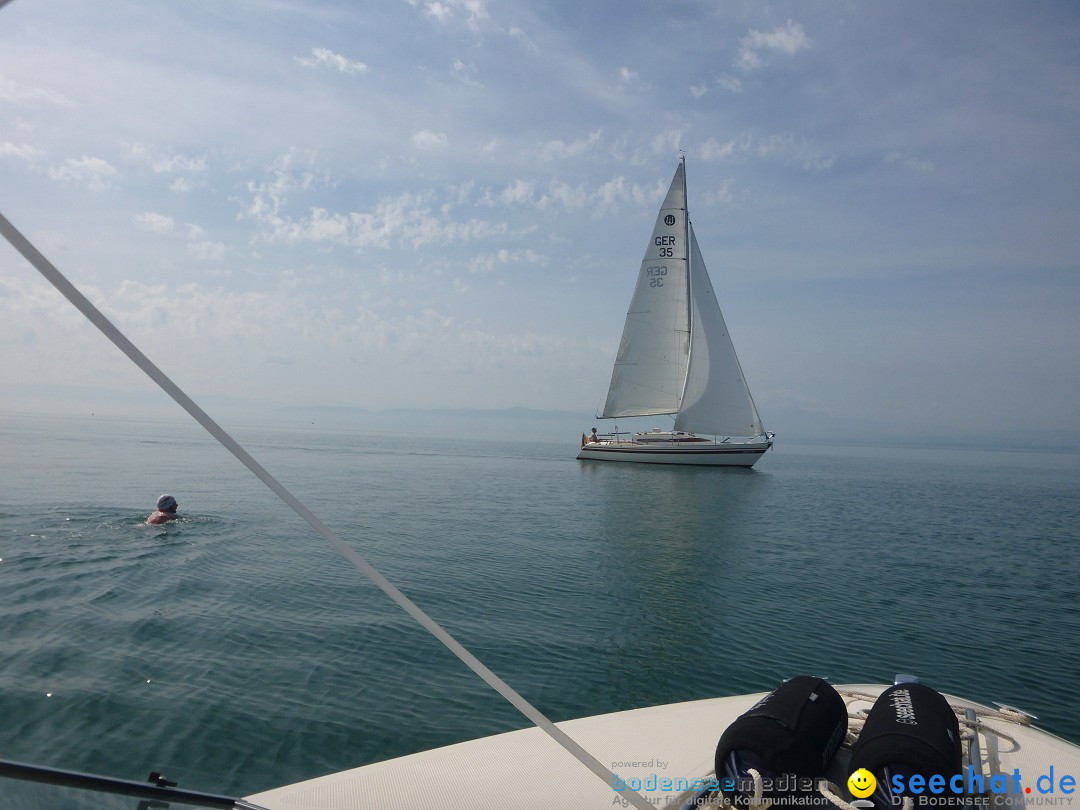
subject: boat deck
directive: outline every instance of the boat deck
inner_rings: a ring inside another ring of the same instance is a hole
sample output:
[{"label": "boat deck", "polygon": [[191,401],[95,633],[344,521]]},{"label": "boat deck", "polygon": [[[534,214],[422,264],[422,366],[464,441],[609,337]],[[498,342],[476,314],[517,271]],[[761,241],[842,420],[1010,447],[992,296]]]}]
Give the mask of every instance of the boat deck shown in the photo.
[{"label": "boat deck", "polygon": [[[622,805],[622,797],[537,728],[528,728],[377,763],[252,795],[247,800],[271,810],[359,810],[366,808],[408,808],[414,810],[537,808],[603,808]],[[567,721],[557,725],[627,784],[641,786],[641,793],[657,808],[677,808],[689,795],[696,779],[707,782],[712,773],[715,749],[723,729],[766,694],[761,693],[665,705]],[[1035,782],[1054,766],[1058,781],[1064,774],[1080,775],[1080,747],[1033,727],[995,716],[980,720],[979,746],[980,769],[987,781],[994,773],[1011,775],[1018,769],[1023,778],[1021,794],[988,797],[1009,801],[986,804],[1017,809],[1046,802]],[[868,709],[885,685],[836,686],[848,702],[849,714]],[[849,751],[845,746],[834,758],[827,775],[834,784],[845,785]],[[947,696],[952,705],[987,709],[969,701]]]}]

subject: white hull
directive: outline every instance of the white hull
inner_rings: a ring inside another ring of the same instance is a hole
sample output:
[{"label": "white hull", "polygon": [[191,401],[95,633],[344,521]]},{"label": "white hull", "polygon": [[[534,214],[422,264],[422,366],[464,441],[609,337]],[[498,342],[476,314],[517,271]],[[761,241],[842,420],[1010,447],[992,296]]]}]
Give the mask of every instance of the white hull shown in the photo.
[{"label": "white hull", "polygon": [[[537,728],[529,728],[385,761],[252,795],[247,800],[270,810],[359,810],[377,808],[505,810],[509,808],[609,808],[623,803],[620,796]],[[765,694],[759,693],[660,706],[566,721],[557,725],[629,785],[637,780],[645,797],[657,808],[678,808],[695,780],[708,780],[713,768],[715,748],[723,730]],[[1031,726],[997,718],[981,718],[976,768],[988,781],[993,774],[1022,774],[1021,793],[988,797],[985,810],[1013,810],[1045,804],[1048,796],[1040,794],[1036,780],[1054,768],[1058,780],[1062,774],[1080,774],[1080,747]],[[848,702],[849,716],[868,707],[886,685],[836,686]],[[847,783],[850,752],[845,745],[833,759],[826,777],[841,788]],[[979,706],[971,702],[946,696],[954,706]],[[1060,803],[1064,797],[1059,789],[1054,795]]]},{"label": "white hull", "polygon": [[702,441],[689,442],[683,441],[604,441],[583,444],[577,456],[578,460],[587,460],[701,466],[725,466],[752,467],[772,445],[772,440],[741,443]]}]

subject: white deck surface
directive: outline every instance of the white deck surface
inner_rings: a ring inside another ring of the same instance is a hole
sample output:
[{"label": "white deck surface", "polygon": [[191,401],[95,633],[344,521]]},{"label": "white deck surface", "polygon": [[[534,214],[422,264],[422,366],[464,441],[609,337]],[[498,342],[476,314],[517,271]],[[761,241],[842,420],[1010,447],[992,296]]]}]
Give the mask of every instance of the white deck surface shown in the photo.
[{"label": "white deck surface", "polygon": [[[619,795],[540,730],[532,728],[493,736],[352,769],[249,796],[249,800],[271,810],[360,810],[364,808],[409,808],[413,810],[548,808],[605,808],[623,805]],[[656,789],[640,791],[658,808],[668,807],[685,795],[686,783],[710,777],[715,748],[723,729],[765,693],[653,707],[568,721],[558,726],[623,779],[656,780]],[[980,736],[984,773],[1011,773],[1018,767],[1032,796],[1009,797],[1009,804],[985,805],[994,809],[1045,806],[1050,795],[1060,799],[1056,806],[1071,807],[1064,793],[1038,794],[1034,781],[1054,767],[1056,783],[1067,773],[1080,780],[1080,748],[1036,729],[993,719],[987,723],[1018,741],[1019,747],[994,735]],[[886,685],[847,685],[836,689],[878,694]],[[1072,804],[1080,810],[1080,790],[1072,795]],[[830,774],[842,786],[847,773]],[[869,704],[849,703],[849,708],[869,708]],[[846,760],[838,754],[836,767],[846,766]],[[967,702],[947,696],[953,704]],[[664,790],[663,779],[672,781]]]}]

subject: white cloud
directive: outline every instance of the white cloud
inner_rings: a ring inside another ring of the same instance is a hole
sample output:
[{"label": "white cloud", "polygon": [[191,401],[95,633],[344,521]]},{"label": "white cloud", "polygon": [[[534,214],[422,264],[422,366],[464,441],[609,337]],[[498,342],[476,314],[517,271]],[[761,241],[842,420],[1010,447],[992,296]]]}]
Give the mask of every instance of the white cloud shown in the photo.
[{"label": "white cloud", "polygon": [[538,207],[542,209],[546,208],[553,204],[557,204],[568,210],[574,210],[583,208],[589,204],[590,195],[582,184],[575,188],[564,182],[552,182],[546,194],[542,195],[538,202]]},{"label": "white cloud", "polygon": [[[53,322],[79,323],[82,317],[68,302],[58,295],[53,287],[36,276],[24,278],[18,275],[5,273],[0,275],[0,313],[6,317],[0,318],[0,323],[23,322],[28,326],[42,319]],[[89,296],[88,288],[83,288],[83,292]]]},{"label": "white cloud", "polygon": [[[461,12],[468,27],[475,30],[480,28],[481,24],[489,19],[489,14],[484,0],[424,0],[422,13],[442,24],[449,24],[456,18],[457,12]],[[405,0],[412,6],[416,7],[418,4],[416,0]]]},{"label": "white cloud", "polygon": [[457,221],[450,219],[445,208],[436,214],[431,207],[434,196],[430,191],[415,195],[408,193],[380,200],[372,212],[335,213],[320,207],[312,208],[307,217],[291,218],[263,210],[261,220],[266,227],[264,237],[269,241],[290,244],[309,242],[337,244],[361,250],[372,248],[386,249],[395,244],[407,245],[415,249],[428,244],[465,243],[508,233],[507,225],[476,219]]},{"label": "white cloud", "polygon": [[453,12],[449,6],[437,0],[432,0],[425,4],[425,13],[429,16],[441,22],[447,22],[452,18]]},{"label": "white cloud", "polygon": [[533,193],[533,184],[527,182],[522,180],[518,180],[506,187],[498,196],[498,201],[504,205],[512,205],[526,203],[531,201]]},{"label": "white cloud", "polygon": [[496,256],[487,254],[485,255],[477,256],[472,259],[469,264],[469,273],[489,273],[494,271],[496,263]]},{"label": "white cloud", "polygon": [[85,156],[79,159],[68,159],[59,165],[49,169],[49,176],[53,179],[82,186],[90,190],[99,192],[106,190],[109,186],[111,179],[117,175],[117,170],[106,161],[96,157]]},{"label": "white cloud", "polygon": [[585,138],[576,140],[569,143],[561,140],[554,140],[546,142],[541,149],[541,157],[545,160],[562,160],[579,156],[591,150],[601,143],[602,132],[597,130]]},{"label": "white cloud", "polygon": [[677,154],[681,148],[682,140],[684,133],[682,129],[667,129],[657,134],[651,141],[651,148],[653,153],[658,155],[663,154]]},{"label": "white cloud", "polygon": [[145,212],[135,217],[135,224],[140,230],[164,235],[180,233],[187,242],[187,249],[190,254],[201,261],[218,261],[223,258],[225,251],[224,243],[210,241],[204,228],[195,224],[187,223],[182,228],[178,228],[174,218],[154,212]]},{"label": "white cloud", "polygon": [[770,32],[752,30],[741,40],[736,62],[739,67],[746,72],[762,66],[762,52],[772,52],[788,55],[793,55],[809,47],[809,42],[801,25],[789,19],[785,24]]},{"label": "white cloud", "polygon": [[469,263],[469,273],[489,273],[494,271],[497,266],[522,265],[535,265],[544,266],[548,265],[548,259],[530,248],[516,251],[502,249],[495,253],[476,256]]},{"label": "white cloud", "polygon": [[225,245],[220,242],[205,241],[189,242],[188,247],[189,254],[202,261],[219,261],[223,258],[225,250]]},{"label": "white cloud", "polygon": [[533,54],[539,53],[539,48],[525,33],[521,28],[513,26],[508,29],[507,34],[511,39],[515,41],[526,51]]},{"label": "white cloud", "polygon": [[626,200],[630,198],[628,191],[629,184],[625,178],[620,176],[609,181],[601,185],[596,195],[597,202],[601,206],[611,206],[618,202]]},{"label": "white cloud", "polygon": [[[152,358],[167,358],[168,371],[192,390],[219,390],[223,379],[233,381],[229,392],[270,402],[354,404],[375,407],[471,405],[471,394],[448,402],[446,393],[461,390],[464,379],[484,385],[485,402],[505,406],[516,404],[515,391],[524,384],[538,396],[556,388],[582,351],[581,342],[553,331],[545,333],[525,325],[495,326],[486,319],[462,317],[444,297],[438,304],[412,304],[399,298],[367,300],[363,294],[322,299],[294,277],[284,274],[261,291],[238,291],[192,283],[173,285],[126,280],[106,290],[83,287],[88,296]],[[0,273],[0,336],[8,346],[13,338],[30,349],[12,353],[12,369],[23,379],[57,379],[73,385],[98,385],[105,368],[111,383],[123,389],[129,378],[121,359],[103,364],[100,341],[85,339],[90,329],[82,317],[47,284],[34,280],[23,282]],[[539,258],[510,251],[491,257],[496,264],[529,266]],[[471,290],[465,276],[447,285],[462,294]],[[146,380],[131,372],[135,390],[145,390]],[[491,389],[485,381],[494,374],[499,387]],[[282,397],[285,389],[299,393],[299,398]],[[399,273],[392,286],[400,289]]]},{"label": "white cloud", "polygon": [[632,82],[638,80],[638,73],[627,67],[623,66],[618,68],[618,76],[621,82],[626,83]]},{"label": "white cloud", "polygon": [[206,155],[192,155],[175,152],[140,143],[130,147],[129,157],[133,160],[146,165],[154,174],[176,175],[169,184],[169,190],[178,193],[188,193],[203,185],[209,172],[209,161]]},{"label": "white cloud", "polygon": [[260,182],[251,180],[247,185],[248,191],[252,193],[252,198],[243,214],[260,222],[276,216],[283,210],[294,193],[310,190],[319,183],[319,177],[313,170],[317,154],[312,150],[293,149],[277,157],[268,171],[269,179]]},{"label": "white cloud", "polygon": [[365,63],[350,59],[327,48],[313,48],[310,57],[295,57],[297,62],[305,67],[312,68],[326,67],[348,75],[355,75],[368,72],[368,67]]},{"label": "white cloud", "polygon": [[135,216],[135,224],[139,229],[144,231],[164,234],[172,232],[176,223],[173,218],[168,216],[152,212],[146,212]]},{"label": "white cloud", "polygon": [[498,255],[500,262],[510,264],[533,264],[546,265],[549,261],[531,248],[517,251],[500,250]]},{"label": "white cloud", "polygon": [[73,107],[72,102],[64,95],[45,88],[37,87],[29,88],[21,87],[17,82],[0,75],[0,102],[4,102],[28,106],[40,101],[50,105],[64,107]]},{"label": "white cloud", "polygon": [[935,165],[932,161],[914,156],[903,152],[894,150],[887,154],[885,158],[885,163],[898,163],[916,171],[927,172],[934,171]]},{"label": "white cloud", "polygon": [[743,88],[742,82],[737,78],[728,74],[722,74],[716,77],[716,82],[718,86],[733,93],[743,93]]},{"label": "white cloud", "polygon": [[459,185],[452,185],[446,189],[446,194],[447,202],[443,205],[443,210],[448,212],[452,206],[459,205],[463,205],[469,202],[476,185],[474,180],[469,180]]},{"label": "white cloud", "polygon": [[15,158],[21,160],[26,163],[33,163],[35,159],[45,154],[43,151],[25,144],[18,144],[7,142],[0,142],[0,158],[9,157]]},{"label": "white cloud", "polygon": [[421,150],[427,150],[440,149],[446,147],[448,143],[448,139],[446,134],[433,132],[429,130],[421,130],[413,135],[412,140],[414,147]]},{"label": "white cloud", "polygon": [[759,157],[766,158],[779,158],[786,161],[801,164],[806,170],[814,172],[824,171],[832,168],[836,161],[836,155],[820,151],[819,147],[804,138],[798,138],[789,134],[774,134],[763,139],[743,139],[743,148]]},{"label": "white cloud", "polygon": [[473,26],[477,26],[481,22],[488,19],[489,15],[486,8],[483,0],[462,0],[462,5],[466,10],[468,14],[468,23]]},{"label": "white cloud", "polygon": [[478,87],[482,85],[475,79],[476,69],[474,65],[466,63],[460,59],[455,58],[452,63],[453,74],[456,79],[469,86]]},{"label": "white cloud", "polygon": [[584,185],[572,186],[564,182],[554,181],[550,184],[547,191],[535,200],[536,207],[541,210],[560,207],[568,212],[592,207],[598,215],[624,204],[643,205],[651,205],[660,200],[666,188],[642,186],[630,183],[624,176],[618,176],[601,184],[594,190],[590,190]]},{"label": "white cloud", "polygon": [[735,154],[736,146],[734,141],[728,141],[724,143],[720,143],[713,138],[710,138],[699,148],[698,155],[703,161],[711,161],[723,159],[731,157]]},{"label": "white cloud", "polygon": [[208,161],[206,155],[187,155],[162,151],[145,144],[136,144],[130,148],[130,157],[145,163],[155,173],[167,173],[171,174],[184,173],[205,173],[208,168]]},{"label": "white cloud", "polygon": [[186,193],[196,189],[196,184],[192,182],[189,178],[183,177],[176,177],[169,186],[170,191],[181,193]]},{"label": "white cloud", "polygon": [[718,189],[705,189],[702,199],[708,205],[731,205],[734,201],[734,192],[733,194],[734,181],[730,178],[726,178],[721,184]]}]

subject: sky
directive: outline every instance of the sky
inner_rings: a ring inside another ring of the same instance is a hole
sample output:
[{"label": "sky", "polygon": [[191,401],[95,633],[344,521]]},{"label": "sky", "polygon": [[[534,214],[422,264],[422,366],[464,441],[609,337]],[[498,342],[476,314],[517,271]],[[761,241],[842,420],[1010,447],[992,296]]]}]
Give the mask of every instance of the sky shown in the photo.
[{"label": "sky", "polygon": [[[686,158],[690,216],[765,427],[783,436],[817,429],[931,436],[1080,431],[1080,9],[1072,2],[590,2],[481,0],[86,2],[82,0],[16,0],[0,9],[0,210],[147,355],[213,415],[252,419],[276,409],[531,408],[592,416],[602,403],[642,253],[679,158]],[[0,412],[180,413],[7,244],[0,244]]]}]

